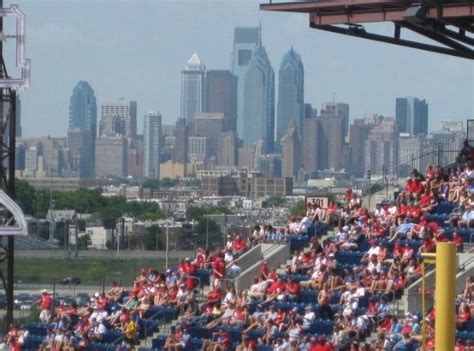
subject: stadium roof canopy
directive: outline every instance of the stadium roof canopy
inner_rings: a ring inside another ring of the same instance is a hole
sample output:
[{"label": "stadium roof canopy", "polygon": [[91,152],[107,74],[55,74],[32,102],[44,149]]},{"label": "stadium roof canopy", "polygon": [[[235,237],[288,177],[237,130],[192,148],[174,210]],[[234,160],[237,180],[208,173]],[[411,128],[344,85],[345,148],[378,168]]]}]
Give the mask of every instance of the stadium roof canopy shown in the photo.
[{"label": "stadium roof canopy", "polygon": [[[470,0],[428,0],[416,1],[394,0],[320,0],[285,2],[271,1],[260,5],[260,10],[302,13],[309,13],[309,26],[318,29],[388,43],[471,59],[474,59],[474,2]],[[374,33],[368,32],[363,24],[390,21],[394,24],[393,35]],[[432,40],[437,43],[430,44],[425,41],[402,38],[402,29],[407,29]]]}]

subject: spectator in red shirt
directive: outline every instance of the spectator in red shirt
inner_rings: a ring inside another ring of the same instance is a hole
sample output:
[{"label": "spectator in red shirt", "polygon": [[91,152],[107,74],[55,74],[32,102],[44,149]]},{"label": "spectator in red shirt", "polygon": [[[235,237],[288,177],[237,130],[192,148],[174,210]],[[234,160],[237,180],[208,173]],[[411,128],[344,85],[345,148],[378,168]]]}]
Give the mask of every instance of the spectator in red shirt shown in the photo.
[{"label": "spectator in red shirt", "polygon": [[236,236],[233,242],[233,246],[234,254],[237,254],[241,252],[247,248],[247,244],[246,241],[241,238],[240,235],[236,235]]},{"label": "spectator in red shirt", "polygon": [[224,261],[221,256],[216,254],[216,256],[212,264],[212,277],[213,279],[212,284],[215,285],[221,279],[225,279],[226,269]]},{"label": "spectator in red shirt", "polygon": [[229,334],[224,330],[220,330],[219,332],[216,332],[212,334],[213,339],[212,340],[205,340],[203,346],[203,350],[206,351],[222,351],[230,349],[231,345],[232,345],[232,341]]},{"label": "spectator in red shirt", "polygon": [[296,280],[292,279],[288,285],[287,288],[288,298],[293,301],[294,300],[298,299],[300,291],[300,286],[298,282]]},{"label": "spectator in red shirt", "polygon": [[237,346],[236,351],[257,351],[257,343],[253,340],[248,337],[248,335],[244,334],[242,336],[242,342]]},{"label": "spectator in red shirt", "polygon": [[42,323],[48,323],[51,317],[52,298],[51,297],[46,289],[45,289],[41,291],[42,295],[40,299],[35,303],[38,304],[38,305],[41,312],[39,318]]},{"label": "spectator in red shirt", "polygon": [[453,237],[452,242],[456,244],[457,252],[462,252],[464,251],[463,244],[463,240],[462,238],[457,231],[453,233]]},{"label": "spectator in red shirt", "polygon": [[265,280],[269,279],[269,275],[270,273],[268,265],[268,262],[264,260],[263,262],[262,260],[260,272],[261,272],[261,277],[264,281]]},{"label": "spectator in red shirt", "polygon": [[209,304],[216,303],[220,303],[221,300],[223,296],[222,294],[222,290],[220,286],[221,285],[216,285],[213,289],[208,292],[208,302]]}]

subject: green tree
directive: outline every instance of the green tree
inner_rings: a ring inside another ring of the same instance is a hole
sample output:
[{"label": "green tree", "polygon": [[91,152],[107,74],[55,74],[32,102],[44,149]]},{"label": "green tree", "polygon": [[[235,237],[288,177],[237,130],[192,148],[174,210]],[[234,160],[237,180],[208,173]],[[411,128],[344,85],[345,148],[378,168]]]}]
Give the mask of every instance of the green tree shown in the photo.
[{"label": "green tree", "polygon": [[196,178],[191,178],[193,179],[188,180],[185,182],[186,186],[190,187],[194,187],[199,188],[201,187],[201,182],[200,180]]},{"label": "green tree", "polygon": [[163,239],[162,230],[159,226],[155,226],[147,228],[143,235],[142,240],[143,245],[145,250],[155,250],[158,248],[163,248],[165,244],[163,243]]},{"label": "green tree", "polygon": [[221,229],[218,223],[214,220],[205,218],[201,218],[198,223],[194,228],[194,230],[198,235],[201,240],[201,245],[205,245],[208,237],[209,248],[212,249],[222,244],[222,234]]},{"label": "green tree", "polygon": [[81,235],[78,239],[78,246],[79,250],[87,250],[89,245],[93,245],[92,244],[91,238],[89,234],[84,234],[86,235]]},{"label": "green tree", "polygon": [[265,203],[265,208],[279,207],[285,203],[286,203],[286,199],[280,196],[271,196]]},{"label": "green tree", "polygon": [[36,208],[37,202],[36,191],[27,181],[20,179],[15,179],[16,201],[25,214],[34,216],[36,213]]},{"label": "green tree", "polygon": [[300,200],[292,207],[290,211],[290,215],[295,216],[297,216],[306,211],[305,204],[304,200]]}]

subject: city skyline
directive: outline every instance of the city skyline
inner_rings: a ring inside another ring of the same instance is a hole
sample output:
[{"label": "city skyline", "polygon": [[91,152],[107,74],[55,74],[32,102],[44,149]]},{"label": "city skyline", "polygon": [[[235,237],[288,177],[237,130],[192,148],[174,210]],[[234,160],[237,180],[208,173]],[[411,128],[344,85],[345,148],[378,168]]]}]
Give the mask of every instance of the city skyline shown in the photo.
[{"label": "city skyline", "polygon": [[[256,26],[261,20],[263,31],[263,40],[271,62],[277,64],[292,45],[305,62],[305,100],[316,106],[336,95],[335,100],[349,103],[351,107],[351,121],[368,113],[374,112],[389,116],[395,116],[393,99],[400,96],[417,96],[430,102],[430,130],[439,129],[441,120],[464,120],[473,116],[474,94],[472,83],[472,63],[465,60],[399,48],[317,32],[307,28],[305,16],[258,12],[257,2],[248,1],[225,4],[216,2],[206,10],[206,15],[193,24],[185,24],[192,11],[183,11],[185,3],[164,3],[137,2],[135,14],[146,21],[152,9],[160,9],[156,28],[138,25],[125,31],[118,31],[114,23],[104,29],[102,19],[107,10],[121,17],[130,10],[130,4],[121,3],[111,9],[107,2],[87,3],[92,14],[84,27],[80,15],[84,11],[79,2],[69,1],[66,6],[58,2],[34,2],[26,0],[21,3],[28,16],[30,38],[27,42],[27,49],[34,66],[31,89],[21,94],[23,105],[24,135],[65,135],[67,128],[67,105],[71,89],[79,80],[87,80],[94,88],[99,102],[122,96],[138,102],[139,130],[143,128],[143,115],[147,110],[158,109],[164,113],[164,124],[174,124],[179,115],[179,73],[183,64],[195,50],[210,69],[230,69],[234,26]],[[173,49],[166,58],[163,51],[170,46],[170,39],[154,34],[171,25],[170,18],[181,18],[180,27],[174,28]],[[222,18],[217,31],[215,25],[204,25],[208,16]],[[74,66],[74,70],[55,65],[55,57],[61,57],[61,62],[69,62],[68,68]],[[293,28],[283,35],[278,35],[281,22]],[[435,78],[427,73],[442,65],[445,69]],[[142,44],[135,39],[146,33],[150,41]],[[53,20],[47,22],[39,14],[49,11]],[[370,76],[363,76],[363,72],[369,66],[374,70]],[[189,35],[190,30],[198,28],[200,35]],[[127,72],[119,67],[130,61]],[[43,89],[42,81],[48,81],[48,89]],[[381,66],[391,67],[390,71],[384,72]],[[446,103],[445,96],[450,96],[450,103]],[[91,59],[83,60],[87,52]],[[373,55],[363,54],[370,49]],[[128,82],[120,85],[118,80]],[[385,65],[377,64],[382,59]],[[185,5],[197,6],[201,3]]]}]

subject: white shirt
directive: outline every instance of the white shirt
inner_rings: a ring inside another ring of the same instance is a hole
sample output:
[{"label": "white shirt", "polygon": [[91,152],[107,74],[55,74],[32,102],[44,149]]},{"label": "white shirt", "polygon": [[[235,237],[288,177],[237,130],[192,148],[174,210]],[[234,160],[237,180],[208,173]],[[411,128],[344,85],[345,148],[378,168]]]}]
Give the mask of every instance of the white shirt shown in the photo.
[{"label": "white shirt", "polygon": [[369,257],[373,255],[374,253],[377,257],[378,256],[380,252],[380,248],[377,244],[377,246],[371,247],[369,249],[367,252],[367,253]]},{"label": "white shirt", "polygon": [[315,314],[313,311],[309,311],[308,313],[307,311],[303,318],[303,328],[307,329],[308,328],[309,328],[311,324],[315,319]]},{"label": "white shirt", "polygon": [[311,223],[308,217],[306,215],[301,221],[299,226],[300,232],[305,233],[307,233],[308,228],[311,226]]}]

